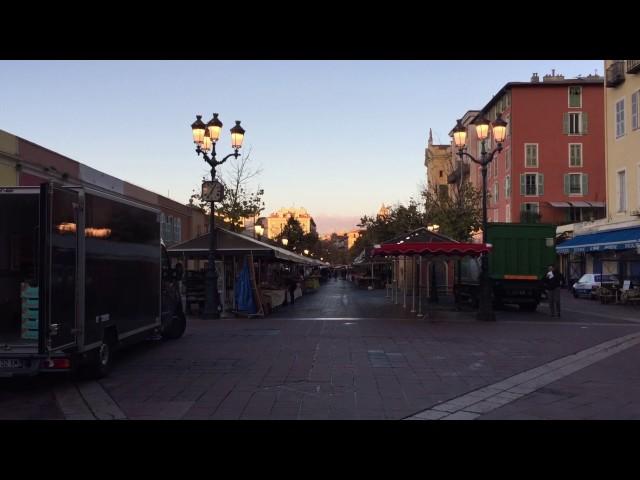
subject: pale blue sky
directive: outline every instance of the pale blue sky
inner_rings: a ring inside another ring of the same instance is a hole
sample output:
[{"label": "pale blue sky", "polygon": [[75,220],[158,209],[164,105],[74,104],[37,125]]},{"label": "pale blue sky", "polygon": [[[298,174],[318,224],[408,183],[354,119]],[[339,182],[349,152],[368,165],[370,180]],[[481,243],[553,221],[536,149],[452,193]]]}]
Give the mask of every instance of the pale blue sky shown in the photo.
[{"label": "pale blue sky", "polygon": [[376,212],[381,203],[406,202],[425,178],[424,151],[430,127],[436,142],[448,143],[447,133],[465,111],[483,106],[508,81],[528,81],[533,71],[542,76],[554,69],[568,77],[603,71],[603,61],[530,60],[524,61],[455,61],[0,61],[0,128],[118,177],[185,203],[207,169],[202,159],[194,154],[189,126],[198,112],[206,122],[215,110],[225,125],[218,149],[219,155],[231,153],[229,129],[239,119],[246,130],[245,147],[251,148],[253,160],[264,168],[258,180],[264,190],[267,212],[289,205],[304,206],[317,219],[320,232],[351,225],[355,217]]}]

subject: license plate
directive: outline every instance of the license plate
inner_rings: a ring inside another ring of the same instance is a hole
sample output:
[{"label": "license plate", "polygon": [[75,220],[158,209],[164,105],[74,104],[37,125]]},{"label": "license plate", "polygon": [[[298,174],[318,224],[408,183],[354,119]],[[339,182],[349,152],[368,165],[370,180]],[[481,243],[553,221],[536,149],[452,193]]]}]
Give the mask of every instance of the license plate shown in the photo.
[{"label": "license plate", "polygon": [[0,368],[8,369],[19,368],[23,368],[23,361],[19,359],[0,359]]}]

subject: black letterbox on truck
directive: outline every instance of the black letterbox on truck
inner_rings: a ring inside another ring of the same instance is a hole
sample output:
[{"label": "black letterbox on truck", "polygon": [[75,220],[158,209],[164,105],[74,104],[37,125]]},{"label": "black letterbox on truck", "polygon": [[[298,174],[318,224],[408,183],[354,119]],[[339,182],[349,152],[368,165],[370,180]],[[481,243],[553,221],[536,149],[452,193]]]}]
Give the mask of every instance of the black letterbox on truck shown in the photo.
[{"label": "black letterbox on truck", "polygon": [[[507,304],[514,304],[527,311],[534,311],[539,303],[544,289],[542,280],[548,265],[554,263],[556,257],[554,240],[556,227],[552,225],[546,224],[488,223],[487,242],[493,245],[489,256],[489,277],[492,289],[492,300],[495,307]],[[479,285],[480,261],[475,259],[468,258],[461,261],[459,270],[460,276],[454,288],[454,292],[457,304],[468,301],[474,305],[478,305],[480,292]]]},{"label": "black letterbox on truck", "polygon": [[156,331],[166,338],[180,338],[186,327],[178,285],[181,273],[172,269],[160,237],[159,210],[113,195],[84,187],[63,187],[45,183],[39,187],[0,187],[0,376],[30,375],[43,371],[64,371],[86,366],[98,377],[108,373],[116,347],[144,339]]}]

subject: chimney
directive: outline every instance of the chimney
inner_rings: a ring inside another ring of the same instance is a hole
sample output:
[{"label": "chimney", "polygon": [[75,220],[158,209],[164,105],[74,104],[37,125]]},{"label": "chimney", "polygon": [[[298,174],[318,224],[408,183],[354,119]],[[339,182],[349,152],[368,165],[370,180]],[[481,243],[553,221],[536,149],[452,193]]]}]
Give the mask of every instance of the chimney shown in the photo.
[{"label": "chimney", "polygon": [[543,77],[543,81],[545,82],[554,81],[559,81],[564,80],[564,76],[560,74],[556,74],[555,69],[552,69],[552,71],[550,75],[548,74]]},{"label": "chimney", "polygon": [[539,83],[539,78],[538,73],[533,73],[532,77],[531,78],[531,83]]}]

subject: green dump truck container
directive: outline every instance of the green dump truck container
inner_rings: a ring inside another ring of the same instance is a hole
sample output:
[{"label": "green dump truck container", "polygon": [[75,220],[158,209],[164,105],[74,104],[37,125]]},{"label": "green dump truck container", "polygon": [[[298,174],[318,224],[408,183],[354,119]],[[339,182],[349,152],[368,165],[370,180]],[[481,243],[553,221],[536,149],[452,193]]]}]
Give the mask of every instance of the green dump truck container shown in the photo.
[{"label": "green dump truck container", "polygon": [[[554,237],[556,228],[552,224],[489,223],[487,231],[487,242],[493,246],[489,257],[489,276],[492,286],[492,298],[494,306],[498,308],[505,304],[517,304],[522,310],[533,311],[538,307],[543,290],[543,277],[547,270],[548,265],[554,263],[556,258]],[[458,303],[469,302],[477,306],[479,299],[479,282],[480,264],[479,260],[469,258],[461,261],[458,279],[454,292]]]}]

